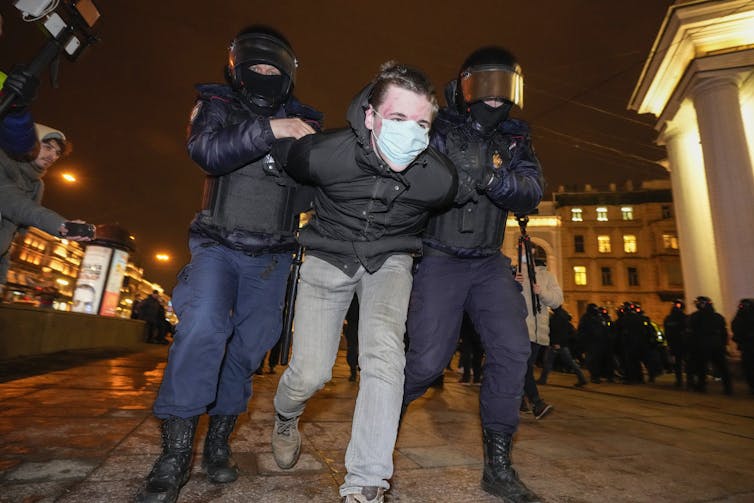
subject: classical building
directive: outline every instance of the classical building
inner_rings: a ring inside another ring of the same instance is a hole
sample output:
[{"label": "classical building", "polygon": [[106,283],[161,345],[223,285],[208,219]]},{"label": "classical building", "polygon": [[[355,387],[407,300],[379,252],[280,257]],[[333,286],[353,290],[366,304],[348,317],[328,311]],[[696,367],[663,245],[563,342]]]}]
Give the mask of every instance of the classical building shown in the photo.
[{"label": "classical building", "polygon": [[51,292],[52,308],[63,310],[70,310],[74,287],[84,253],[83,247],[76,242],[58,239],[32,226],[25,234],[18,234],[11,245],[9,253],[11,263],[7,278],[7,286],[4,301],[37,305],[40,297]]},{"label": "classical building", "polygon": [[[86,248],[80,243],[57,238],[32,226],[25,234],[18,234],[14,240],[9,251],[11,261],[4,297],[0,301],[37,306],[49,301],[49,307],[60,310],[71,311],[74,299],[76,285]],[[134,300],[143,298],[157,289],[164,305],[168,306],[168,316],[173,316],[169,298],[161,286],[143,277],[143,269],[128,259],[118,301],[114,316],[130,317]]]},{"label": "classical building", "polygon": [[754,297],[754,140],[754,3],[750,0],[697,0],[677,2],[669,8],[629,103],[629,108],[640,113],[652,113],[657,119],[658,143],[666,146],[671,180],[687,302],[699,295],[709,296],[728,320],[732,318],[740,298]]},{"label": "classical building", "polygon": [[[562,187],[553,194],[553,201],[540,203],[537,214],[529,216],[527,231],[538,256],[544,256],[551,272],[555,275],[564,291],[564,307],[575,316],[583,314],[587,304],[591,302],[608,307],[612,311],[625,301],[639,302],[653,320],[662,320],[669,311],[671,301],[684,295],[679,252],[679,243],[675,223],[670,185],[668,181],[650,181],[635,190],[630,184],[619,192],[614,185],[602,191],[589,186],[580,191],[567,191]],[[503,252],[517,264],[517,246],[520,229],[516,218],[509,218]]]}]

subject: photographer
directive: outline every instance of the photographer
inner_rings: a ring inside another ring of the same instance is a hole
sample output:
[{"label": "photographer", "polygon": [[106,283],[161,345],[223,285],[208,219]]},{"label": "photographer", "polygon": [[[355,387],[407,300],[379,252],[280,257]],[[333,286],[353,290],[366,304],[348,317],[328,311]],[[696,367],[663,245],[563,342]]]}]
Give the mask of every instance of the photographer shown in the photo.
[{"label": "photographer", "polygon": [[40,140],[37,154],[30,160],[19,160],[25,156],[10,155],[4,150],[0,150],[0,284],[4,288],[10,260],[8,251],[16,231],[31,226],[36,227],[57,237],[70,239],[76,241],[86,241],[94,237],[93,226],[79,222],[69,221],[64,217],[40,204],[42,198],[44,186],[42,179],[46,172],[58,159],[70,152],[71,146],[62,132],[43,125],[36,124],[36,135]]}]

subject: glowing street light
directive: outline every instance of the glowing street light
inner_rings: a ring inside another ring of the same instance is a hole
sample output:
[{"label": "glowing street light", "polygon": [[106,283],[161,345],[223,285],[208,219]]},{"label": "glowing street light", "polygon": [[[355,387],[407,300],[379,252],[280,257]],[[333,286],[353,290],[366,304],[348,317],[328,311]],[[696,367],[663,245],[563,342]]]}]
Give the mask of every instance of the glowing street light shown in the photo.
[{"label": "glowing street light", "polygon": [[70,183],[74,183],[78,180],[77,179],[73,174],[69,173],[66,172],[61,175],[62,178],[65,182]]},{"label": "glowing street light", "polygon": [[171,258],[169,254],[165,253],[159,253],[155,254],[155,259],[160,262],[169,262]]}]

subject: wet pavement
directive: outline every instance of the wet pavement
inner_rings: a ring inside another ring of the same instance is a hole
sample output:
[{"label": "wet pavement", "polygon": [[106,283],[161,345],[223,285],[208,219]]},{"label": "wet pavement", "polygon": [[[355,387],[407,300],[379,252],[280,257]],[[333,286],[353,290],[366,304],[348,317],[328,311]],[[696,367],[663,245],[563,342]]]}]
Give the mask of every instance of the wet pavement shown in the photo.
[{"label": "wet pavement", "polygon": [[[555,406],[553,412],[539,421],[524,413],[514,447],[514,463],[522,479],[547,502],[754,502],[754,399],[739,381],[733,397],[723,396],[720,384],[713,382],[707,395],[674,389],[671,375],[662,376],[655,385],[588,384],[583,390],[573,387],[573,375],[552,373],[549,385],[539,387],[543,398]],[[166,347],[145,345],[142,352],[83,351],[1,362],[0,381],[0,502],[131,502],[160,449],[158,423],[149,412],[159,385],[167,354]],[[273,461],[269,441],[273,422],[272,399],[279,374],[255,376],[255,396],[232,437],[232,447],[242,475],[231,485],[211,485],[199,468],[200,459],[195,459],[193,476],[181,493],[179,502],[336,502],[344,473],[343,462],[357,386],[348,380],[348,369],[341,354],[330,382],[310,403],[300,424],[304,442],[302,458],[293,470],[281,471]],[[457,384],[458,374],[447,372],[444,389],[432,389],[408,410],[396,448],[393,484],[387,500],[397,502],[498,502],[479,488],[482,463],[481,434],[477,407],[479,388]],[[203,416],[195,448],[199,458],[207,421]]]}]

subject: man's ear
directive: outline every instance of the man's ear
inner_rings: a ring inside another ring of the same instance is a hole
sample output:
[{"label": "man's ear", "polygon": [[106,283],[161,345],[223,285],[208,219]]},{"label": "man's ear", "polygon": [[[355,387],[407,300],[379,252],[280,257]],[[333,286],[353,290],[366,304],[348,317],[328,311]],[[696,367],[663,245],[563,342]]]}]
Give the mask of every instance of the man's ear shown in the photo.
[{"label": "man's ear", "polygon": [[364,123],[366,128],[371,131],[374,129],[374,116],[375,118],[373,106],[372,108],[371,104],[365,111],[365,118]]}]

